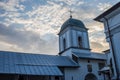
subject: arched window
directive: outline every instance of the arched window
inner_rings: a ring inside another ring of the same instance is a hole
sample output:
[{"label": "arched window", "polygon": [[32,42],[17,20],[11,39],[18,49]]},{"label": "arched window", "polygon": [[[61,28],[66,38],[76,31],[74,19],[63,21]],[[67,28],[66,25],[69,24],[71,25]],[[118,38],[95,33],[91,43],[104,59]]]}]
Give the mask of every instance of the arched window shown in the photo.
[{"label": "arched window", "polygon": [[82,43],[82,39],[79,35],[78,40],[78,47],[81,48],[83,47]]},{"label": "arched window", "polygon": [[83,80],[97,80],[97,78],[94,74],[90,73],[88,73],[85,77],[85,79]]},{"label": "arched window", "polygon": [[64,37],[63,42],[63,48],[65,51],[66,47],[66,39]]}]

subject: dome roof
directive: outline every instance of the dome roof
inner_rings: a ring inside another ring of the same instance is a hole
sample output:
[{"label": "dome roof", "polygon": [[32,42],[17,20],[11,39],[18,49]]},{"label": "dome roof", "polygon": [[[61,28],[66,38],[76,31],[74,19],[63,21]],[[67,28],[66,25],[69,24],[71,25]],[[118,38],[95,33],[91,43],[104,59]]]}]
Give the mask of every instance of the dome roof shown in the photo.
[{"label": "dome roof", "polygon": [[79,28],[83,28],[86,29],[85,26],[82,21],[76,19],[70,18],[68,20],[64,22],[61,28],[61,31],[65,29],[66,27],[71,26],[75,26]]}]

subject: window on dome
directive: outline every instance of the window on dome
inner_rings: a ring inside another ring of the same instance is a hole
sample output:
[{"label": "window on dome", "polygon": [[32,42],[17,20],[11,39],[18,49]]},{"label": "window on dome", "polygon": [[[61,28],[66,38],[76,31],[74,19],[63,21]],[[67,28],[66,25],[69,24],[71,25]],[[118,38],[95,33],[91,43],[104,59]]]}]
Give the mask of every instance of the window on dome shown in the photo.
[{"label": "window on dome", "polygon": [[82,45],[82,39],[79,35],[78,40],[78,47],[80,48],[84,47]]},{"label": "window on dome", "polygon": [[66,47],[66,39],[64,37],[63,42],[63,48],[65,51]]}]

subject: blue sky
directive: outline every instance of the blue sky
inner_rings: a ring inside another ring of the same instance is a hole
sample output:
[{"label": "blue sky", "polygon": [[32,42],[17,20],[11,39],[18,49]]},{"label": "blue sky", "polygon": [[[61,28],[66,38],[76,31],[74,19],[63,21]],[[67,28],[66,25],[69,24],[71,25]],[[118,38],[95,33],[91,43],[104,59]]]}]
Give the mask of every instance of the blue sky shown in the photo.
[{"label": "blue sky", "polygon": [[0,50],[14,51],[25,52],[36,53],[55,54],[55,56],[58,52],[58,37],[57,33],[59,32],[61,26],[69,17],[69,12],[70,8],[73,12],[73,14],[72,12],[73,18],[79,19],[82,21],[83,21],[87,28],[89,28],[89,34],[90,44],[92,51],[99,52],[100,52],[109,48],[108,45],[105,40],[103,25],[101,23],[93,21],[94,18],[99,15],[103,12],[108,9],[119,1],[120,0],[0,0],[0,45]]}]

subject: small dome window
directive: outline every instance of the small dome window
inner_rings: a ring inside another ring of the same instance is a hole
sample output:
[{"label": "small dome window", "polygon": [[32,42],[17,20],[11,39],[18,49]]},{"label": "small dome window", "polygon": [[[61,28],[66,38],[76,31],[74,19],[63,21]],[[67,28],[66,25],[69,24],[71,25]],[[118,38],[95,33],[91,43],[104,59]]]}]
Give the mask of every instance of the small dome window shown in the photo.
[{"label": "small dome window", "polygon": [[63,42],[63,48],[65,51],[66,47],[66,39],[64,37]]},{"label": "small dome window", "polygon": [[81,48],[83,47],[82,42],[82,37],[79,36],[78,39],[78,47]]}]

